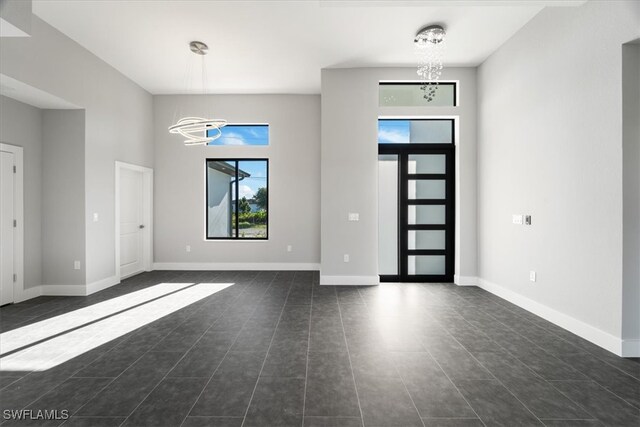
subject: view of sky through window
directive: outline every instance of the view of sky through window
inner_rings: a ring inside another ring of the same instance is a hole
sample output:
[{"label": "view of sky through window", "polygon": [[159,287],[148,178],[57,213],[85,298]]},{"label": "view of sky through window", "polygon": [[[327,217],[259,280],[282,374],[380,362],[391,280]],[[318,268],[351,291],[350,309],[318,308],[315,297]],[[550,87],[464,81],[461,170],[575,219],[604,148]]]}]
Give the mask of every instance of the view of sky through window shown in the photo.
[{"label": "view of sky through window", "polygon": [[249,174],[249,177],[244,178],[240,181],[239,194],[240,200],[244,197],[251,200],[255,195],[260,187],[267,187],[267,166],[265,161],[239,161],[239,169]]},{"label": "view of sky through window", "polygon": [[[208,145],[218,146],[231,145],[239,146],[243,145],[256,146],[264,146],[269,145],[269,126],[266,124],[229,124],[224,127],[221,130],[222,135],[217,139],[209,143]],[[216,132],[212,130],[207,132],[209,136]]]},{"label": "view of sky through window", "polygon": [[405,144],[410,142],[410,120],[378,120],[378,143],[382,144],[399,143]]}]

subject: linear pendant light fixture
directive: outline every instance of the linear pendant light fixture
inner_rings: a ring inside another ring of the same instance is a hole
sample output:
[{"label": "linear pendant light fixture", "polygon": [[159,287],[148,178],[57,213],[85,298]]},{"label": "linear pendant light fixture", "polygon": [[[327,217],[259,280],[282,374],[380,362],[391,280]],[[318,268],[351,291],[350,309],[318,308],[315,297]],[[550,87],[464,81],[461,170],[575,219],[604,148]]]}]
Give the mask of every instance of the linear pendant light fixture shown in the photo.
[{"label": "linear pendant light fixture", "polygon": [[419,30],[414,39],[414,43],[419,60],[419,65],[416,73],[422,78],[423,84],[421,88],[424,93],[423,97],[429,102],[434,99],[443,67],[442,53],[443,49],[443,44],[446,33],[444,27],[440,25],[430,25]]},{"label": "linear pendant light fixture", "polygon": [[[182,117],[173,125],[168,128],[169,132],[173,134],[178,134],[186,138],[183,143],[187,146],[202,145],[207,145],[221,136],[221,129],[227,124],[226,120],[220,119],[210,119],[198,117]],[[201,65],[202,77],[202,91],[204,96],[206,88],[206,75],[204,57],[208,52],[208,47],[205,43],[198,41],[192,41],[189,45],[190,49],[193,53],[202,57]]]}]

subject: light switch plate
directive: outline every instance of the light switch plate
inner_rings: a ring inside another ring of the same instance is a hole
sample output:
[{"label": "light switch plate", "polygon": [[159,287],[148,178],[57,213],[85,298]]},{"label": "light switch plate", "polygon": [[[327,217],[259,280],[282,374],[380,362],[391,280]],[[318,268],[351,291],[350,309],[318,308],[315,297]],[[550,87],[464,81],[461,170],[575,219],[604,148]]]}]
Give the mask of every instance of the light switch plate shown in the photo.
[{"label": "light switch plate", "polygon": [[348,220],[351,221],[359,221],[359,213],[349,213],[348,216]]},{"label": "light switch plate", "polygon": [[537,276],[536,272],[534,271],[530,271],[529,278],[530,281],[532,282],[536,282]]},{"label": "light switch plate", "polygon": [[532,224],[531,215],[525,215],[525,225],[530,225]]},{"label": "light switch plate", "polygon": [[99,214],[97,213],[93,213],[93,222],[98,222],[99,220]]}]

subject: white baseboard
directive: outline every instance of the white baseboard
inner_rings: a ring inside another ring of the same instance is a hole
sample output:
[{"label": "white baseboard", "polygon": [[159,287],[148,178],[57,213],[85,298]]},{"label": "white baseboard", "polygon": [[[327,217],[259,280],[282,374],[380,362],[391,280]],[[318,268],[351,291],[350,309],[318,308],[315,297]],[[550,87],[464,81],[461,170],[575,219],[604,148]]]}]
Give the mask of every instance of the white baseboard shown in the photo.
[{"label": "white baseboard", "polygon": [[320,275],[320,285],[351,285],[355,286],[360,285],[379,285],[380,281],[378,276],[336,276]]},{"label": "white baseboard", "polygon": [[112,276],[87,284],[86,287],[86,295],[90,295],[120,283],[120,281],[116,276]]},{"label": "white baseboard", "polygon": [[41,287],[42,291],[41,295],[50,296],[86,296],[86,285],[42,285]]},{"label": "white baseboard", "polygon": [[42,294],[42,287],[40,286],[35,286],[22,290],[22,292],[18,295],[17,295],[15,299],[15,303],[23,302],[24,301],[41,296]]},{"label": "white baseboard", "polygon": [[244,270],[260,271],[285,270],[289,271],[293,270],[297,271],[308,270],[319,270],[320,266],[318,263],[230,263],[184,263],[176,262],[162,263],[153,263],[153,270],[194,270],[198,271],[203,270],[217,271]]},{"label": "white baseboard", "polygon": [[621,346],[621,357],[640,357],[640,339],[623,339]]},{"label": "white baseboard", "polygon": [[[478,286],[483,289],[559,326],[603,348],[620,356],[623,356],[623,341],[619,338],[584,322],[517,293],[504,287],[480,278],[478,281]],[[628,351],[631,351],[634,344],[631,341],[628,345]]]},{"label": "white baseboard", "polygon": [[478,285],[478,281],[477,277],[473,276],[464,276],[454,275],[454,283],[459,286],[476,286]]}]

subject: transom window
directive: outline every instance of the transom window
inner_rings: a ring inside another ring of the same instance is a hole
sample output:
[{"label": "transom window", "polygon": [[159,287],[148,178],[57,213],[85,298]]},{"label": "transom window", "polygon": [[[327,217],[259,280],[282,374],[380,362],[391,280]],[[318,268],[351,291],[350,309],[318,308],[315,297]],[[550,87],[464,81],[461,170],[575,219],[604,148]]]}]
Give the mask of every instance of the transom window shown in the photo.
[{"label": "transom window", "polygon": [[454,142],[455,123],[453,119],[378,119],[378,144],[449,144]]},{"label": "transom window", "polygon": [[[208,144],[214,146],[265,146],[269,145],[269,124],[229,124],[220,129],[221,136]],[[218,132],[214,130],[208,130],[208,137]]]},{"label": "transom window", "polygon": [[420,82],[379,82],[379,106],[387,107],[402,106],[416,106],[453,107],[457,106],[457,82],[438,82],[436,89],[435,95],[432,100],[425,99],[424,83]]}]

